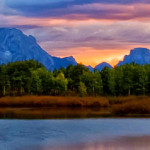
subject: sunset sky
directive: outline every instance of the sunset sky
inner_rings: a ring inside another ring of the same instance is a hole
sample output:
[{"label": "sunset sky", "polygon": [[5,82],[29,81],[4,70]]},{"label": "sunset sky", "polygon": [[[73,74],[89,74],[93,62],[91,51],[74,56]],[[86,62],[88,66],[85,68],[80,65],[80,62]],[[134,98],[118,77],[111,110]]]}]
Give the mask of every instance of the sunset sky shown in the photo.
[{"label": "sunset sky", "polygon": [[22,30],[26,34],[35,36],[40,46],[50,54],[54,56],[64,57],[72,55],[80,64],[80,62],[86,65],[90,65],[94,66],[104,61],[108,62],[112,65],[115,65],[118,61],[122,59],[124,55],[129,54],[130,49],[138,47],[143,47],[150,48],[150,0],[0,0],[0,27],[14,27]]}]

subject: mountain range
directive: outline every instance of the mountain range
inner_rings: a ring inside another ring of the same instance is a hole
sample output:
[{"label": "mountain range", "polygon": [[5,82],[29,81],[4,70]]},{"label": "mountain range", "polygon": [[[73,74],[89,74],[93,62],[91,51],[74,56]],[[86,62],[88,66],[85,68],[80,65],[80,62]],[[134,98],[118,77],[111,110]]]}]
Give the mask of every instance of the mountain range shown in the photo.
[{"label": "mountain range", "polygon": [[102,62],[102,63],[96,66],[95,69],[100,71],[105,67],[107,67],[111,69],[113,68],[111,65],[105,62]]},{"label": "mountain range", "polygon": [[129,64],[133,62],[136,64],[144,65],[145,64],[150,64],[150,50],[146,48],[136,48],[131,50],[129,55],[125,55],[123,61],[121,61],[116,65],[118,66],[126,64]]},{"label": "mountain range", "polygon": [[[41,63],[49,70],[60,69],[58,68],[63,67],[65,68],[69,65],[76,65],[77,63],[75,59],[72,56],[63,58],[55,57],[50,55],[39,46],[35,38],[31,35],[27,36],[21,31],[17,29],[13,28],[0,28],[0,64],[6,64],[10,62],[21,61],[28,60],[32,59]],[[120,61],[117,65],[118,66],[131,63],[134,62],[134,63],[143,65],[146,64],[150,64],[150,50],[146,48],[136,48],[132,50],[131,50],[129,55],[126,55],[123,60],[124,61]],[[86,66],[90,71],[94,71],[94,69],[101,71],[104,67],[108,67],[111,68],[113,67],[109,64],[105,62],[104,62],[95,67],[95,68],[90,67],[92,66]]]},{"label": "mountain range", "polygon": [[7,64],[8,62],[12,62],[19,61],[28,60],[32,59],[40,62],[41,63],[49,70],[59,69],[61,67],[67,67],[69,64],[76,65],[77,63],[73,57],[60,58],[51,56],[38,45],[35,38],[34,37],[30,35],[28,36],[22,33],[23,32],[19,30],[14,28],[10,29],[11,28],[0,28],[0,64]]}]

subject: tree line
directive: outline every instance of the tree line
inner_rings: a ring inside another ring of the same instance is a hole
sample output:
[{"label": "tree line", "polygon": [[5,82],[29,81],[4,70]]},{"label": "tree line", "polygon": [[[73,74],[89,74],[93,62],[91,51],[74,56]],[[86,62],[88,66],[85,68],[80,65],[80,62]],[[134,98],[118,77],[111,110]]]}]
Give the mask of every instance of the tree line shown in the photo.
[{"label": "tree line", "polygon": [[27,61],[24,61],[9,63],[6,65],[0,65],[0,96],[7,96],[30,95],[69,95],[76,96],[74,95],[85,96],[115,96],[138,95],[150,95],[150,65],[146,64],[144,66],[132,63],[116,67],[112,69],[106,67],[100,71],[94,70],[94,72],[90,72],[84,65],[79,64],[75,66],[70,65],[66,68],[61,68],[58,70],[54,70],[53,72],[46,70],[44,66],[36,61],[31,60]]}]

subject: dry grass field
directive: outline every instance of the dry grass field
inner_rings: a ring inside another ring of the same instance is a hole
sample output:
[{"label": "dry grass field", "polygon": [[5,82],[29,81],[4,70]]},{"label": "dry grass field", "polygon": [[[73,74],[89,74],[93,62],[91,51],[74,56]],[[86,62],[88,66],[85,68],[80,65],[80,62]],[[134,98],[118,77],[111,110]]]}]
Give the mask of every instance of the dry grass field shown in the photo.
[{"label": "dry grass field", "polygon": [[32,116],[35,118],[53,118],[57,117],[59,118],[63,117],[63,118],[67,117],[71,118],[76,117],[81,117],[81,118],[93,116],[94,117],[114,117],[125,116],[135,117],[133,116],[142,117],[144,116],[149,117],[150,115],[150,97],[146,96],[141,96],[119,97],[72,97],[42,96],[25,96],[21,97],[4,97],[0,98],[0,117],[4,118],[6,114],[7,116],[5,117],[11,117],[11,115],[17,116],[17,118],[22,118],[26,115],[26,118],[32,118]]}]

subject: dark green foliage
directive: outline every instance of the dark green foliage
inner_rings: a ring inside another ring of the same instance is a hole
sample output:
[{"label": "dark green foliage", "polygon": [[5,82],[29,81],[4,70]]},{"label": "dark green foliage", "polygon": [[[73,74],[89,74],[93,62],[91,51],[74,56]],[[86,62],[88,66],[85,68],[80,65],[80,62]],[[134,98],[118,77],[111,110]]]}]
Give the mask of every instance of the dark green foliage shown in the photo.
[{"label": "dark green foliage", "polygon": [[79,64],[75,66],[69,65],[66,69],[62,68],[58,70],[54,70],[53,72],[48,71],[39,63],[30,59],[29,61],[24,61],[20,62],[10,63],[6,65],[0,65],[0,96],[5,96],[10,95],[12,96],[19,95],[67,95],[74,94],[82,96],[97,96],[110,95],[114,96],[127,95],[150,95],[150,65],[146,64],[145,66],[138,65],[133,63],[117,67],[110,69],[106,67],[100,72],[96,70],[94,72],[90,72],[84,65]]},{"label": "dark green foliage", "polygon": [[103,70],[102,68],[101,74],[103,86],[103,90],[105,95],[107,95],[111,93],[110,90],[109,86],[109,82],[111,77],[111,69],[107,67],[106,66]]},{"label": "dark green foliage", "polygon": [[26,61],[20,62],[10,63],[7,65],[1,65],[0,68],[0,94],[1,96],[10,95],[14,96],[16,95],[35,94],[42,94],[49,93],[47,88],[50,88],[45,84],[51,83],[52,73],[47,71],[41,64],[32,60],[28,60],[30,61]]}]

